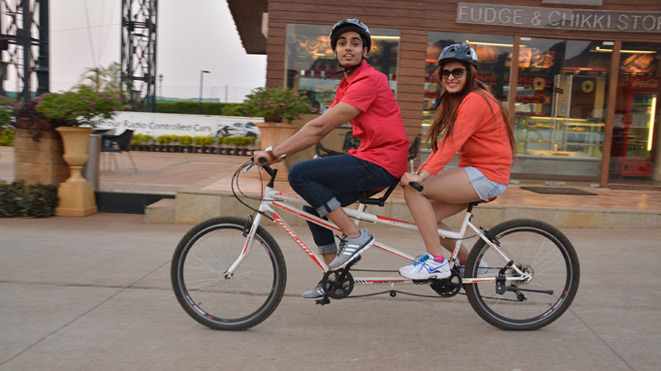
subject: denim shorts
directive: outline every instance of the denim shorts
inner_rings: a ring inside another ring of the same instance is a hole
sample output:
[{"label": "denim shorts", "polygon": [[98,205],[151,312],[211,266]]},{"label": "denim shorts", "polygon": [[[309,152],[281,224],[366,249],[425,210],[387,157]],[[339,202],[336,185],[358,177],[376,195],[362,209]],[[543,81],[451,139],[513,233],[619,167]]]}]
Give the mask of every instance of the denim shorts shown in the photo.
[{"label": "denim shorts", "polygon": [[464,168],[468,175],[472,185],[478,195],[482,200],[487,201],[504,193],[507,187],[507,186],[492,181],[488,179],[483,175],[481,171],[473,167],[469,166]]}]

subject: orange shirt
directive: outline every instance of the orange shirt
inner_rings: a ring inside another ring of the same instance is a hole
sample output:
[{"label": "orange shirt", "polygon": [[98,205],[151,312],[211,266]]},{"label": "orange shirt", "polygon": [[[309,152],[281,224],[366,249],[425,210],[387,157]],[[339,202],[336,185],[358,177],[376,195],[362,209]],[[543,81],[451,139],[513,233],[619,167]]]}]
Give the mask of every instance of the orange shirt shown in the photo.
[{"label": "orange shirt", "polygon": [[439,139],[439,148],[429,156],[425,162],[421,165],[420,170],[425,169],[434,176],[447,165],[456,153],[459,158],[459,167],[474,167],[481,171],[489,180],[500,184],[507,185],[509,181],[513,157],[506,126],[500,110],[500,105],[491,96],[491,109],[484,98],[472,91],[464,99],[458,109],[452,135],[445,140]]}]

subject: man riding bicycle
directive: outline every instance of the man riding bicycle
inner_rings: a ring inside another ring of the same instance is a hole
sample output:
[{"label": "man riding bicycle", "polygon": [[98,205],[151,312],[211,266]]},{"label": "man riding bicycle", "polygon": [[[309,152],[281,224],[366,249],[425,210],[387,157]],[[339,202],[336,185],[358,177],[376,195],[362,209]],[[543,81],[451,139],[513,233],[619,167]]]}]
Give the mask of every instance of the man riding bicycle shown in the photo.
[{"label": "man riding bicycle", "polygon": [[[314,145],[334,129],[347,122],[351,124],[354,136],[360,138],[360,146],[346,155],[325,157],[296,164],[289,170],[289,182],[292,188],[312,206],[305,210],[331,220],[343,233],[338,249],[331,231],[312,223],[308,223],[319,252],[332,270],[344,267],[372,245],[374,239],[366,229],[360,229],[342,208],[355,202],[364,191],[386,187],[390,185],[403,175],[407,168],[408,141],[398,105],[388,83],[387,76],[371,67],[365,59],[371,47],[371,36],[368,27],[357,19],[344,19],[333,26],[330,36],[330,44],[344,74],[332,105],[324,114],[308,122],[294,135],[278,145],[254,153],[255,164],[261,159],[272,163]],[[302,294],[303,299],[317,300],[323,298],[325,294],[321,281],[315,288]]]}]

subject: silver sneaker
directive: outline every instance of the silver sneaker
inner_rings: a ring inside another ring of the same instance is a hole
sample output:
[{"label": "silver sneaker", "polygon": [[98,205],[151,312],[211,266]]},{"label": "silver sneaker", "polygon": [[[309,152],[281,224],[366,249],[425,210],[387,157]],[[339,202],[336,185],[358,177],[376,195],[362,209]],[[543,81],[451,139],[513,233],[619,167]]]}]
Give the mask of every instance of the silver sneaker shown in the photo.
[{"label": "silver sneaker", "polygon": [[343,267],[354,260],[370,247],[373,243],[374,239],[370,233],[365,229],[360,229],[360,236],[356,238],[345,237],[341,240],[339,248],[340,251],[334,260],[329,265],[329,270],[335,270]]},{"label": "silver sneaker", "polygon": [[322,282],[319,282],[317,286],[311,290],[302,293],[301,297],[304,299],[309,300],[318,300],[323,299],[324,295],[325,297],[325,292],[323,288]]}]

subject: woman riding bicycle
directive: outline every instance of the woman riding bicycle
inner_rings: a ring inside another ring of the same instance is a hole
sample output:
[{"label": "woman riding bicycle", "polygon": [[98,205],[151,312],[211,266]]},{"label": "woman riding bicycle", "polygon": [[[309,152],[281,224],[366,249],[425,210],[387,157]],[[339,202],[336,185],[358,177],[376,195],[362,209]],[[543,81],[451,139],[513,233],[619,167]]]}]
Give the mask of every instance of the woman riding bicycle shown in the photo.
[{"label": "woman riding bicycle", "polygon": [[[514,150],[514,135],[507,110],[495,97],[488,92],[485,85],[477,79],[477,56],[474,50],[467,45],[455,44],[442,49],[434,76],[441,84],[442,89],[433,123],[427,135],[431,141],[433,152],[416,173],[406,173],[401,179],[406,202],[426,247],[427,253],[417,258],[413,264],[400,268],[400,275],[411,279],[448,278],[451,274],[448,262],[444,257],[442,247],[452,252],[456,241],[446,239],[440,240],[436,228],[448,229],[443,220],[465,209],[470,202],[482,200],[487,201],[503,193],[508,185]],[[456,154],[459,158],[458,168],[442,170]],[[407,185],[413,182],[424,184],[424,189],[421,193]],[[467,259],[468,251],[462,246],[458,255],[460,262]],[[441,143],[437,138],[442,135]]]},{"label": "woman riding bicycle", "polygon": [[[389,86],[387,77],[370,66],[365,59],[371,47],[371,37],[368,27],[356,19],[345,19],[334,25],[330,35],[331,46],[344,74],[331,107],[321,116],[307,123],[294,135],[275,147],[270,147],[263,151],[256,151],[254,155],[255,164],[262,158],[271,163],[314,145],[334,129],[347,122],[351,124],[354,135],[361,139],[359,149],[349,151],[348,155],[326,157],[298,163],[289,170],[289,181],[292,188],[311,205],[306,211],[329,219],[340,228],[344,235],[341,239],[339,255],[332,231],[311,223],[309,225],[316,245],[330,269],[341,269],[370,247],[374,239],[367,230],[359,228],[341,208],[356,202],[363,191],[389,186],[405,173],[407,162],[408,142],[399,107]],[[302,294],[303,299],[319,300],[325,296],[321,282],[313,289]]]}]

